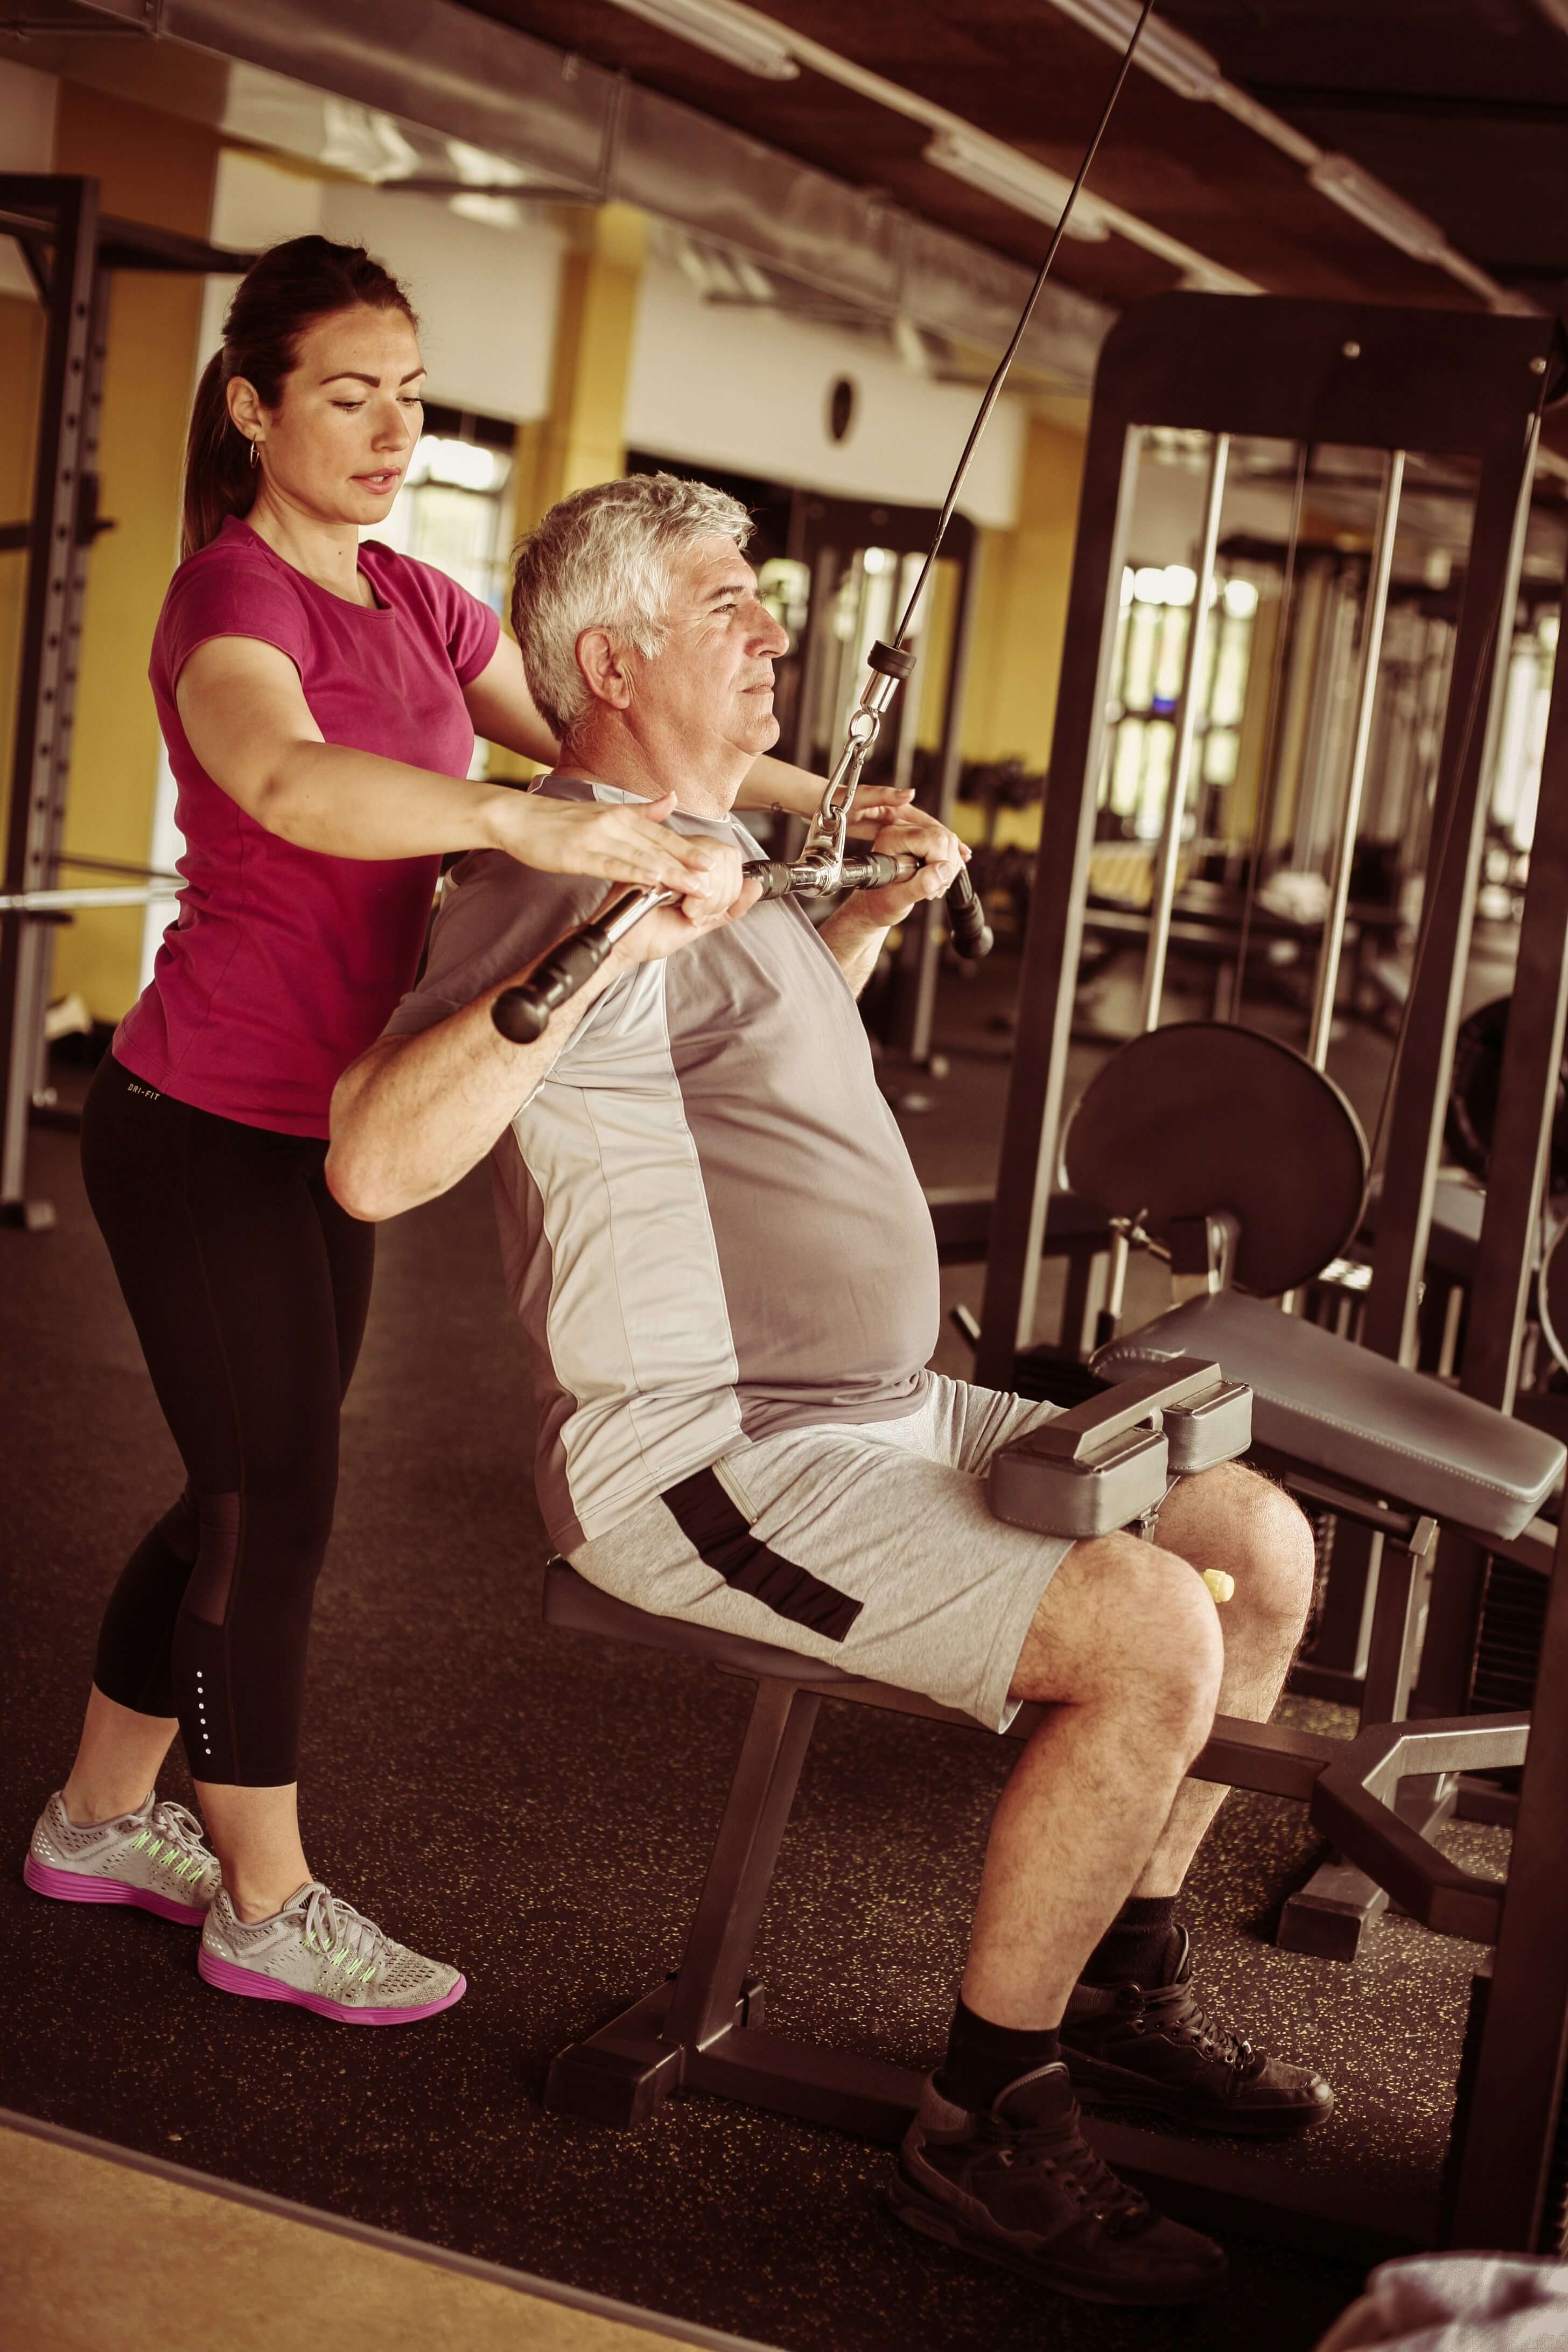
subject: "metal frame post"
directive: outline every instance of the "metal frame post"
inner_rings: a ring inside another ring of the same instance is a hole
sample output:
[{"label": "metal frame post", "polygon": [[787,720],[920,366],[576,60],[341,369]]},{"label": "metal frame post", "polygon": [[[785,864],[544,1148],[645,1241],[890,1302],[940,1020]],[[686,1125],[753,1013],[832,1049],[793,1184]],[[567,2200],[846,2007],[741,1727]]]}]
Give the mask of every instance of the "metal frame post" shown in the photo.
[{"label": "metal frame post", "polygon": [[[1563,1864],[1568,1832],[1568,1707],[1556,1704],[1537,1709],[1532,1719],[1485,2022],[1455,2173],[1451,2242],[1503,2251],[1560,2252],[1552,2238],[1563,2217],[1547,2214],[1547,2197],[1562,2117],[1565,2055],[1568,2052],[1568,1874]],[[1568,1687],[1568,1523],[1565,1517],[1556,1546],[1539,1670],[1540,1686],[1556,1696]]]},{"label": "metal frame post", "polygon": [[[28,572],[5,869],[5,891],[11,895],[37,889],[47,882],[63,820],[83,589],[95,507],[93,469],[101,370],[102,309],[96,294],[97,183],[90,180],[0,175],[0,215],[24,211],[52,247],[47,331],[27,559]],[[54,1222],[48,1205],[26,1201],[26,1148],[52,945],[50,928],[23,914],[0,920],[0,1220],[39,1227]]]},{"label": "metal frame post", "polygon": [[[896,971],[888,1035],[889,1048],[918,1065],[928,1061],[931,1053],[942,945],[945,935],[942,914],[933,902],[926,900],[906,922]],[[955,545],[960,572],[948,666],[935,804],[931,811],[942,824],[949,824],[956,797],[962,758],[962,728],[979,585],[979,566],[971,530],[967,543],[961,538]],[[953,526],[950,528],[945,555],[955,553]],[[919,673],[905,690],[912,698]]]},{"label": "metal frame post", "polygon": [[[1568,1027],[1568,631],[1559,640],[1543,751],[1538,811],[1521,927],[1512,1002],[1504,1048],[1482,1226],[1460,1370],[1460,1391],[1507,1413],[1514,1405],[1522,1331],[1536,1259],[1555,1100]],[[1487,1552],[1462,1538],[1444,1536],[1418,1690],[1419,1705],[1432,1713],[1454,1713],[1467,1705],[1486,1589]]]},{"label": "metal frame post", "polygon": [[1331,887],[1331,904],[1320,948],[1308,1052],[1316,1068],[1325,1069],[1342,958],[1352,868],[1363,793],[1405,459],[1403,449],[1390,453],[1379,509],[1363,630],[1352,755]]},{"label": "metal frame post", "polygon": [[[1530,506],[1538,427],[1533,396],[1516,438],[1493,446],[1483,462],[1450,680],[1434,822],[1435,866],[1430,864],[1418,952],[1387,1121],[1388,1141],[1373,1276],[1363,1331],[1363,1342],[1402,1364],[1414,1361],[1415,1326],[1456,1039],[1461,1013],[1485,827],[1496,708],[1506,667]],[[1538,397],[1539,375],[1526,379]]]},{"label": "metal frame post", "polygon": [[1140,1025],[1146,1033],[1158,1027],[1196,728],[1198,688],[1210,627],[1210,600],[1230,447],[1229,436],[1222,433],[1214,437],[1207,478],[1192,620],[1188,633],[1172,761],[1157,856],[1141,999]]}]

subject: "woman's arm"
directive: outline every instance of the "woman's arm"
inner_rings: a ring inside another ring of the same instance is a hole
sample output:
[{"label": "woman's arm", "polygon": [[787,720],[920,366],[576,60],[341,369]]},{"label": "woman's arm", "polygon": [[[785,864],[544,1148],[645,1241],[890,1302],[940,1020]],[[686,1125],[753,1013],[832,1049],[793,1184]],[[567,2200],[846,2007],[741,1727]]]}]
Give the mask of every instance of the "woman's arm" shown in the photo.
[{"label": "woman's arm", "polygon": [[[816,814],[826,782],[822,777],[768,754],[755,761],[743,782],[735,803],[737,808],[756,810],[773,809],[809,820]],[[912,791],[881,786],[859,786],[851,803],[849,831],[869,836],[881,824],[891,820],[913,801]]]},{"label": "woman's arm", "polygon": [[518,643],[503,632],[486,667],[462,691],[477,734],[507,750],[552,768],[560,759],[560,745],[534,705]]},{"label": "woman's arm", "polygon": [[207,774],[263,827],[297,845],[349,859],[388,860],[492,846],[542,870],[687,891],[700,887],[712,864],[715,844],[671,832],[663,824],[674,803],[595,804],[548,799],[505,787],[439,775],[380,755],[325,742],[310,709],[296,667],[279,649],[257,639],[233,636],[207,640],[184,662],[176,687],[176,704],[191,749]]}]

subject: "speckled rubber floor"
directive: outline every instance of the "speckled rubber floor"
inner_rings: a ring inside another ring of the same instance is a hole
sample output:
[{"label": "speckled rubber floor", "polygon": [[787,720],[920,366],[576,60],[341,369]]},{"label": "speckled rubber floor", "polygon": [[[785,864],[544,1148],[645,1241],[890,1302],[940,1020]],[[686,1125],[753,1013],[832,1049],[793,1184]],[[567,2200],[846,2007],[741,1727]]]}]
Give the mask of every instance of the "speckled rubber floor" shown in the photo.
[{"label": "speckled rubber floor", "polygon": [[[46,1903],[22,1885],[21,1859],[35,1814],[69,1761],[102,1599],[126,1551],[176,1490],[179,1472],[78,1181],[71,1139],[40,1134],[33,1168],[61,1217],[50,1236],[0,1231],[0,1476],[6,1503],[0,1718],[5,1725],[0,1886],[0,2104],[380,2226],[803,2352],[956,2347],[1306,2352],[1360,2286],[1354,2266],[1236,2241],[1227,2294],[1190,2317],[1076,2307],[929,2246],[889,2221],[879,2201],[889,2159],[850,2139],[703,2099],[672,2102],[642,2134],[613,2135],[542,2112],[547,2061],[673,1966],[720,1807],[747,1695],[714,1675],[645,1652],[552,1635],[537,1621],[544,1544],[527,1475],[532,1427],[523,1356],[500,1293],[485,1177],[384,1231],[369,1340],[347,1411],[338,1531],[319,1594],[302,1781],[311,1866],[398,1937],[463,1969],[472,1990],[452,2012],[402,2032],[353,2036],[300,2011],[225,1998],[197,1979],[195,1935],[139,1913]],[[984,1822],[1008,1757],[985,1737],[826,1706],[761,1941],[772,2024],[916,2063],[935,2056],[952,2001]],[[1200,1862],[1187,1906],[1205,1981],[1239,2027],[1325,2069],[1340,2092],[1335,2117],[1290,2158],[1364,2180],[1368,2205],[1440,2158],[1474,1950],[1394,1921],[1355,1970],[1275,1952],[1258,1934],[1313,1853],[1298,1810],[1249,1795],[1235,1799]],[[1497,1833],[1458,1832],[1475,1866],[1501,1867]]]}]

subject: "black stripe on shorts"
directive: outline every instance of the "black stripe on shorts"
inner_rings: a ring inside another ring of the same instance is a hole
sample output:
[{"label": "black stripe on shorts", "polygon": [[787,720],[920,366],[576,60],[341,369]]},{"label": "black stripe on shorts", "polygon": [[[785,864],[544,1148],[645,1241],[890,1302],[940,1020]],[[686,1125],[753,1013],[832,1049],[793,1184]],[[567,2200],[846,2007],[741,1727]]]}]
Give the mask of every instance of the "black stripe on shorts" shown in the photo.
[{"label": "black stripe on shorts", "polygon": [[758,1538],[710,1467],[704,1468],[663,1491],[662,1498],[692,1547],[732,1588],[744,1592],[785,1619],[833,1642],[843,1642],[864,1604],[781,1556]]}]

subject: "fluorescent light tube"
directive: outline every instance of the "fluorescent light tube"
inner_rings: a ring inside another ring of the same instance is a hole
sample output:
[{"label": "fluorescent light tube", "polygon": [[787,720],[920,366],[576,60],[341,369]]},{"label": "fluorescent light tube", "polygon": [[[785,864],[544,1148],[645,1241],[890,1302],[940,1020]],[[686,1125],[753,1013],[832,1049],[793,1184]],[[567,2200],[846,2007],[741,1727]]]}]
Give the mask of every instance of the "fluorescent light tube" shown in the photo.
[{"label": "fluorescent light tube", "polygon": [[[1153,16],[1145,26],[1134,53],[1134,62],[1181,97],[1199,100],[1211,99],[1223,79],[1217,61],[1195,41]],[[1141,12],[1141,0],[1054,0],[1057,8],[1117,48],[1126,48]]]},{"label": "fluorescent light tube", "polygon": [[[1055,226],[1066,205],[1072,184],[1066,178],[1000,142],[952,130],[939,130],[924,152],[924,161],[1019,212]],[[1081,194],[1069,218],[1067,234],[1085,241],[1104,241],[1110,234],[1104,215],[1092,198]]]},{"label": "fluorescent light tube", "polygon": [[1413,257],[1441,266],[1449,251],[1447,238],[1437,225],[1399,198],[1346,155],[1332,153],[1323,155],[1310,166],[1306,175],[1310,185],[1363,224]]},{"label": "fluorescent light tube", "polygon": [[773,30],[746,13],[725,5],[723,0],[613,0],[613,4],[669,34],[761,78],[781,80],[797,78],[800,69],[782,29]]}]

